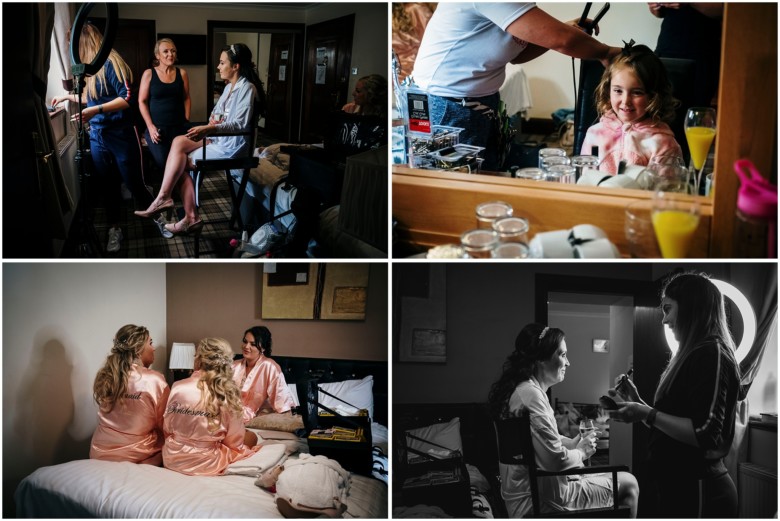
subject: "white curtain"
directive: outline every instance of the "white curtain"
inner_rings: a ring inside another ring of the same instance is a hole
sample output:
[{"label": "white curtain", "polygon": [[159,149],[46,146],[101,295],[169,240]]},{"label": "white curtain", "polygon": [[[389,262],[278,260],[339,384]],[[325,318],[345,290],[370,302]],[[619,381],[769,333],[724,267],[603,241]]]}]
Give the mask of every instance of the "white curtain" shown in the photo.
[{"label": "white curtain", "polygon": [[54,23],[52,35],[52,53],[56,58],[52,61],[58,65],[60,75],[62,80],[66,80],[72,78],[69,48],[70,36],[70,32],[73,23],[75,8],[77,4],[71,3],[54,3],[55,9]]}]

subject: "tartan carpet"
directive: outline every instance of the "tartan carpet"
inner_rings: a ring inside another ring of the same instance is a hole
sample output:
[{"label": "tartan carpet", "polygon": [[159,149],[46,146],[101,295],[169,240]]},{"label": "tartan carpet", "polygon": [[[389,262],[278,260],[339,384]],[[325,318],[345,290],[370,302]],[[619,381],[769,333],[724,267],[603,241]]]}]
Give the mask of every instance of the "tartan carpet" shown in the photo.
[{"label": "tartan carpet", "polygon": [[[104,258],[185,258],[194,256],[194,238],[189,236],[176,236],[171,239],[163,239],[156,224],[150,218],[139,218],[133,214],[134,208],[133,200],[125,200],[122,205],[119,224],[123,233],[120,250],[114,253],[105,252],[108,233],[104,208],[95,208],[93,215],[95,231],[103,249]],[[229,228],[229,220],[232,206],[227,181],[223,172],[214,172],[204,177],[200,191],[200,203],[199,214],[204,223],[200,239],[200,258],[231,258],[235,251],[230,245],[230,240],[240,236],[240,232]],[[175,222],[184,216],[181,204],[177,194],[173,196],[176,204],[174,215],[167,222]]]}]

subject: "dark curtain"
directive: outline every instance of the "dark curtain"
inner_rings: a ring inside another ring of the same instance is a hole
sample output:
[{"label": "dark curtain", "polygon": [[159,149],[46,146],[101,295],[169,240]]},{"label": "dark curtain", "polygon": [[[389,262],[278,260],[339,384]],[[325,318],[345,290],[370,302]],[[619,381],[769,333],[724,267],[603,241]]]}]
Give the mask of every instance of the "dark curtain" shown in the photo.
[{"label": "dark curtain", "polygon": [[763,266],[756,278],[750,292],[746,296],[750,302],[754,304],[755,308],[757,323],[756,337],[750,350],[746,356],[740,363],[741,384],[739,400],[744,400],[759,369],[762,358],[767,346],[767,341],[776,319],[777,311],[777,273],[775,264],[768,264]]},{"label": "dark curtain", "polygon": [[753,281],[753,286],[744,294],[755,309],[757,324],[756,337],[748,353],[740,363],[741,384],[736,413],[736,420],[734,438],[732,442],[731,450],[724,460],[734,483],[739,487],[738,465],[747,460],[747,427],[749,419],[749,405],[746,399],[748,392],[759,369],[763,355],[767,347],[769,336],[775,326],[777,310],[777,268],[775,264],[755,265]]},{"label": "dark curtain", "polygon": [[3,64],[6,69],[15,71],[15,78],[4,85],[3,124],[3,197],[4,203],[3,226],[3,256],[7,258],[30,257],[53,257],[53,239],[64,239],[67,234],[64,217],[72,209],[73,205],[62,175],[45,99],[55,8],[54,4],[12,4],[3,5],[5,27],[3,39]]}]

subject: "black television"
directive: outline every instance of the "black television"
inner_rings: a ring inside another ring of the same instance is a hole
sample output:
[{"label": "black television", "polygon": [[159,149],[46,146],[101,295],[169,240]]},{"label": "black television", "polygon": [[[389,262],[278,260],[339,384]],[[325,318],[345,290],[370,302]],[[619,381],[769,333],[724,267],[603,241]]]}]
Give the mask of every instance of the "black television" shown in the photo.
[{"label": "black television", "polygon": [[169,38],[174,42],[177,52],[177,64],[182,65],[206,65],[208,56],[207,39],[207,35],[185,34],[157,33],[158,39]]}]

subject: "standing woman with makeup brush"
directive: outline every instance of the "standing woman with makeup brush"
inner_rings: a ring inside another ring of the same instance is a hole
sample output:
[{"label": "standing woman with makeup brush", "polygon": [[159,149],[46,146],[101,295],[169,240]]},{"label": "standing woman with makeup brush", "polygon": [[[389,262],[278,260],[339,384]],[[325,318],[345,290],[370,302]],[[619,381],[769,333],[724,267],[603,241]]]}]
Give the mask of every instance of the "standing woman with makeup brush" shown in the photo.
[{"label": "standing woman with makeup brush", "polygon": [[722,294],[707,276],[696,273],[675,274],[665,285],[662,294],[663,324],[669,326],[680,346],[662,374],[651,407],[641,399],[630,378],[609,393],[618,401],[618,410],[609,412],[611,418],[624,422],[644,422],[650,429],[647,461],[657,490],[655,515],[661,517],[737,517],[737,491],[723,461],[731,446],[734,435],[740,378],[734,343],[729,331]]}]

